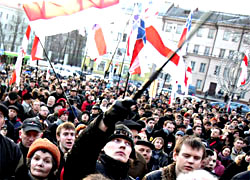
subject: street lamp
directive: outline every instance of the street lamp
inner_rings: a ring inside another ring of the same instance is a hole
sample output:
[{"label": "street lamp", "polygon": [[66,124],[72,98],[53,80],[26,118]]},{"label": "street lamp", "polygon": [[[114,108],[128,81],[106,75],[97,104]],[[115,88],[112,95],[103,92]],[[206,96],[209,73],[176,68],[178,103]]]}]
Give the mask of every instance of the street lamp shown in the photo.
[{"label": "street lamp", "polygon": [[[227,105],[230,105],[230,102],[234,100],[233,99],[234,95],[244,93],[250,91],[250,83],[249,74],[250,72],[248,68],[248,74],[247,79],[245,84],[243,85],[237,86],[238,82],[241,72],[242,68],[241,67],[241,63],[243,60],[245,54],[241,52],[234,52],[234,53],[230,55],[227,59],[223,59],[220,66],[221,71],[218,73],[217,74],[217,79],[219,83],[221,89],[229,95],[229,104]],[[249,58],[248,54],[247,55]]]}]

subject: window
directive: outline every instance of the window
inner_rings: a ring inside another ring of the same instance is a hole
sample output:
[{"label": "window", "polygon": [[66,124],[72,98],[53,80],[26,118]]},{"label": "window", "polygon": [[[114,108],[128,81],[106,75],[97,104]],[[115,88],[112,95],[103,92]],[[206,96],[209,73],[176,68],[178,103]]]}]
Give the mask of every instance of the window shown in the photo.
[{"label": "window", "polygon": [[209,56],[210,52],[210,47],[205,47],[204,55]]},{"label": "window", "polygon": [[209,39],[213,39],[215,34],[215,30],[213,29],[209,29],[208,36]]},{"label": "window", "polygon": [[123,75],[126,75],[128,73],[129,69],[129,67],[128,66],[124,66],[123,69]]},{"label": "window", "polygon": [[165,31],[167,32],[171,32],[173,28],[173,24],[171,23],[167,23]]},{"label": "window", "polygon": [[6,19],[8,19],[8,14],[6,14]]},{"label": "window", "polygon": [[191,65],[192,71],[194,71],[195,65],[195,61],[191,61]]},{"label": "window", "polygon": [[193,51],[193,53],[198,54],[199,50],[199,45],[195,45]]},{"label": "window", "polygon": [[176,34],[181,34],[183,29],[183,25],[178,24],[176,30]]},{"label": "window", "polygon": [[227,30],[224,31],[223,40],[228,41],[230,37],[231,33],[230,31],[225,31]]},{"label": "window", "polygon": [[7,24],[5,24],[4,27],[4,29],[7,29]]},{"label": "window", "polygon": [[226,66],[224,69],[223,75],[224,77],[228,75],[229,71],[229,70]]},{"label": "window", "polygon": [[122,49],[120,48],[118,48],[117,55],[122,56]]},{"label": "window", "polygon": [[7,40],[11,41],[11,35],[9,35],[9,39]]},{"label": "window", "polygon": [[198,79],[196,83],[196,85],[197,89],[201,89],[202,80],[200,80]]},{"label": "window", "polygon": [[232,42],[239,42],[240,38],[240,33],[234,33],[232,36]]},{"label": "window", "polygon": [[11,24],[9,27],[10,30],[13,30],[13,26]]},{"label": "window", "polygon": [[205,71],[206,64],[205,63],[201,63],[199,72],[200,72],[204,73]]},{"label": "window", "polygon": [[219,58],[223,58],[225,54],[225,49],[220,49]]},{"label": "window", "polygon": [[202,35],[203,29],[201,28],[200,27],[197,31],[196,37],[197,36],[198,37],[202,37]]},{"label": "window", "polygon": [[228,58],[231,59],[232,59],[234,54],[234,50],[230,50],[229,53],[229,54]]},{"label": "window", "polygon": [[2,17],[3,12],[0,12],[0,17]]},{"label": "window", "polygon": [[127,38],[127,34],[123,34],[123,37],[122,42],[126,42]]},{"label": "window", "polygon": [[105,69],[105,61],[101,61],[100,64],[98,64],[97,70],[100,71],[104,71]]},{"label": "window", "polygon": [[15,20],[15,16],[13,14],[12,16],[12,20]]},{"label": "window", "polygon": [[115,40],[116,41],[120,40],[122,34],[120,33],[119,32]]},{"label": "window", "polygon": [[220,71],[220,66],[217,66],[216,64],[215,68],[214,75],[219,75]]}]

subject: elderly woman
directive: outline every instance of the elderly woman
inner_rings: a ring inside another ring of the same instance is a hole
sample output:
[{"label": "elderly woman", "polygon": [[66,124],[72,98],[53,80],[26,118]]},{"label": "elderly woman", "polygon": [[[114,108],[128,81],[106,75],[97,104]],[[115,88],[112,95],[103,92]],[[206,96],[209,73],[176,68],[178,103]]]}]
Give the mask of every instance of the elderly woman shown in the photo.
[{"label": "elderly woman", "polygon": [[59,166],[60,162],[60,154],[59,150],[56,145],[55,145],[45,138],[43,139],[40,138],[33,142],[33,143],[30,147],[27,156],[27,166],[23,166],[17,171],[16,176],[16,180],[37,180],[35,179],[44,180],[57,180],[57,178],[55,174]]},{"label": "elderly woman", "polygon": [[160,169],[160,168],[168,165],[168,154],[163,151],[164,145],[164,139],[161,137],[157,137],[152,141],[152,145],[153,144],[155,148],[152,152],[152,169],[150,170],[156,170]]}]

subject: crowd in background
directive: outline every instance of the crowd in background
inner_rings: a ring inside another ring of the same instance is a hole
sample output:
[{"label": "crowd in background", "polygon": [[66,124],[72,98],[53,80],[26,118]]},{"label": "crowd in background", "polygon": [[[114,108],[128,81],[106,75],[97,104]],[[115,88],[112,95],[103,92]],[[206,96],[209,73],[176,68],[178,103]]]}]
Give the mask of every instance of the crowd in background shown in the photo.
[{"label": "crowd in background", "polygon": [[[53,164],[52,170],[57,173],[55,177],[49,172],[46,177],[52,177],[56,179],[63,179],[64,171],[64,167],[67,160],[67,156],[73,146],[75,141],[84,130],[96,119],[107,111],[117,99],[122,99],[124,93],[128,96],[132,95],[136,90],[135,86],[129,85],[126,93],[123,85],[118,87],[104,80],[98,79],[85,80],[81,77],[70,77],[59,81],[55,76],[46,77],[46,73],[39,72],[38,74],[33,73],[29,74],[22,73],[20,84],[9,87],[6,80],[6,74],[1,74],[2,79],[0,94],[1,103],[0,108],[5,118],[1,128],[1,136],[5,136],[17,145],[16,155],[25,162],[20,163],[14,176],[17,179],[23,179],[28,176],[27,174],[37,173],[37,176],[45,172],[36,171],[35,167],[32,171],[32,159],[34,154],[38,157],[44,157],[36,152],[39,148],[46,149],[44,158],[47,152],[50,152],[55,160],[55,168]],[[150,98],[146,90],[143,95],[131,107],[131,111],[126,114],[124,123],[133,133],[133,142],[136,153],[136,157],[130,157],[140,163],[136,164],[135,168],[131,167],[128,172],[131,177],[141,179],[148,173],[160,169],[169,165],[175,161],[173,157],[173,151],[178,140],[186,135],[198,137],[206,147],[206,156],[202,162],[201,167],[216,177],[222,180],[229,180],[237,174],[245,171],[249,168],[250,162],[250,153],[249,149],[250,141],[250,112],[246,114],[242,114],[240,110],[232,109],[228,112],[223,108],[217,106],[211,107],[206,99],[199,102],[189,99],[176,99],[170,106],[169,101],[169,94],[160,94],[155,98]],[[5,166],[0,167],[0,180],[3,172],[7,172],[11,169],[4,160],[4,158],[0,157],[0,164]],[[86,144],[85,148],[91,145]],[[132,131],[136,129],[136,134]],[[7,112],[5,112],[7,106]]]}]

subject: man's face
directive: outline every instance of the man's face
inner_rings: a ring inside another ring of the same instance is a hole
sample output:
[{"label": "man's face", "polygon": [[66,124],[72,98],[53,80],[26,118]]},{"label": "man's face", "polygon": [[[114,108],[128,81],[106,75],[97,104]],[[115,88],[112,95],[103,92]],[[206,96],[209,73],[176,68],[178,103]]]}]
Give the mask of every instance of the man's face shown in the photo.
[{"label": "man's face", "polygon": [[148,121],[147,126],[148,127],[152,129],[154,127],[155,123],[153,120],[149,120],[151,121]]},{"label": "man's face", "polygon": [[13,109],[9,109],[9,114],[8,114],[10,119],[12,119],[16,117],[17,116],[17,112]]},{"label": "man's face", "polygon": [[37,131],[31,130],[26,132],[21,129],[19,132],[19,133],[21,140],[22,144],[27,148],[29,148],[34,141],[42,136],[42,133],[41,133]]},{"label": "man's face", "polygon": [[62,128],[60,134],[60,136],[57,136],[57,140],[59,143],[59,145],[62,151],[64,152],[68,152],[68,150],[71,150],[74,144],[75,140],[75,130],[71,129],[68,129]]},{"label": "man's face", "polygon": [[194,149],[189,146],[190,145],[183,144],[179,153],[178,154],[175,152],[173,153],[173,157],[176,162],[176,173],[177,175],[182,172],[185,173],[187,173],[194,170],[199,169],[201,165],[202,157],[204,153],[203,149]]},{"label": "man's face", "polygon": [[142,109],[140,109],[138,112],[139,115],[141,116],[146,112]]},{"label": "man's face", "polygon": [[231,124],[235,127],[239,126],[238,125],[238,121],[234,121],[236,120],[232,121],[232,123]]},{"label": "man's face", "polygon": [[220,132],[219,129],[213,128],[215,129],[212,129],[211,133],[211,137],[214,138],[218,138],[220,136]]},{"label": "man's face", "polygon": [[91,112],[93,114],[99,114],[99,109],[92,109]]},{"label": "man's face", "polygon": [[166,127],[164,128],[166,129],[170,132],[168,133],[172,133],[174,131],[175,125],[171,123],[167,123]]},{"label": "man's face", "polygon": [[184,118],[183,124],[186,126],[190,124],[190,120],[188,118]]},{"label": "man's face", "polygon": [[89,115],[85,113],[86,114],[83,114],[81,118],[83,122],[88,122],[89,118]]},{"label": "man's face", "polygon": [[175,121],[176,125],[180,125],[182,122],[182,120],[180,119],[175,119]]},{"label": "man's face", "polygon": [[194,131],[193,130],[194,135],[197,135],[195,136],[200,137],[202,133],[202,128],[200,127],[196,127]]},{"label": "man's face", "polygon": [[63,113],[60,117],[60,119],[64,122],[68,121],[68,114],[66,112],[64,115]]},{"label": "man's face", "polygon": [[55,103],[55,99],[51,98],[49,98],[47,102],[47,106],[52,107]]},{"label": "man's face", "polygon": [[216,165],[217,156],[215,152],[213,156],[209,156],[207,157],[208,159],[206,166],[206,167],[212,171],[213,171]]},{"label": "man's face", "polygon": [[5,123],[4,116],[2,112],[0,110],[0,128],[2,128]]},{"label": "man's face", "polygon": [[206,130],[209,130],[213,127],[209,124],[208,124],[204,125],[204,126]]},{"label": "man's face", "polygon": [[105,154],[118,161],[120,161],[124,163],[128,163],[127,162],[132,151],[132,147],[131,143],[127,140],[120,138],[116,138],[110,141],[104,146],[104,150]]},{"label": "man's face", "polygon": [[58,94],[62,94],[63,91],[62,90],[59,85],[58,87],[57,85],[56,90],[57,95]]},{"label": "man's face", "polygon": [[33,110],[36,111],[40,111],[40,102],[34,102],[32,108],[33,106]]},{"label": "man's face", "polygon": [[46,106],[42,106],[40,109],[39,114],[43,117],[47,117],[47,116],[49,112],[48,108]]},{"label": "man's face", "polygon": [[243,141],[242,140],[238,140],[234,142],[234,148],[239,151],[242,149],[243,145]]},{"label": "man's face", "polygon": [[143,145],[135,145],[135,150],[141,154],[145,159],[148,164],[149,162],[152,154],[152,150],[148,147]]}]

